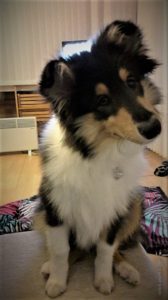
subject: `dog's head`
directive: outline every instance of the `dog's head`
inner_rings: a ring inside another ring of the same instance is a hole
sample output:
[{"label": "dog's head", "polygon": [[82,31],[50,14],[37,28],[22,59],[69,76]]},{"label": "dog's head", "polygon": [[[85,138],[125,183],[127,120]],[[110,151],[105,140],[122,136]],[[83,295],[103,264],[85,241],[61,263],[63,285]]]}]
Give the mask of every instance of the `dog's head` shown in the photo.
[{"label": "dog's head", "polygon": [[143,44],[143,37],[139,28],[134,24],[130,22],[120,21],[115,21],[104,29],[94,42],[90,52],[83,52],[79,55],[74,55],[66,59],[59,57],[58,60],[52,60],[46,66],[41,77],[40,88],[41,93],[52,103],[53,109],[60,121],[62,125],[66,129],[67,141],[83,153],[84,156],[88,156],[97,145],[107,139],[119,140],[126,139],[139,144],[145,144],[154,139],[161,131],[161,126],[159,114],[155,107],[162,100],[158,89],[147,76],[158,66],[156,60],[152,59],[147,56],[147,50]]}]

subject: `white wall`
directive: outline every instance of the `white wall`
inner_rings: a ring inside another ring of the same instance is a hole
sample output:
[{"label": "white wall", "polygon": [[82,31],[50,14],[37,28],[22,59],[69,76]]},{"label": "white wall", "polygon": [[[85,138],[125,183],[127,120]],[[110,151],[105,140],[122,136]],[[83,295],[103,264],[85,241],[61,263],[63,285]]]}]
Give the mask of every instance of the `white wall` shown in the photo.
[{"label": "white wall", "polygon": [[149,46],[151,51],[149,52],[153,57],[158,59],[161,64],[152,77],[152,78],[160,88],[163,95],[163,103],[157,108],[161,111],[163,123],[162,124],[163,129],[162,133],[157,140],[150,145],[150,148],[156,152],[161,154],[165,157],[168,157],[168,94],[167,90],[168,82],[167,72],[168,66],[168,59],[167,61],[168,53],[167,41],[168,27],[167,17],[168,15],[168,5],[167,0],[139,0],[137,10],[137,23],[140,25],[144,32],[147,43]]},{"label": "white wall", "polygon": [[163,59],[164,68],[163,73],[164,82],[163,89],[164,101],[163,110],[163,123],[164,123],[162,147],[162,155],[168,159],[168,4],[167,0],[164,0],[164,25],[163,32],[164,40]]},{"label": "white wall", "polygon": [[117,1],[75,0],[46,1],[30,0],[0,0],[1,19],[0,34],[2,34],[2,41],[0,45],[2,56],[2,71],[0,81],[0,85],[17,84],[33,84],[38,82],[41,71],[46,62],[54,56],[61,47],[61,42],[65,40],[70,40],[87,39],[91,34],[95,34],[100,27],[118,18],[123,19],[131,19],[136,22],[136,1],[119,0]]},{"label": "white wall", "polygon": [[167,45],[167,27],[168,29],[167,18],[168,13],[167,6],[167,0],[104,0],[100,1],[96,0],[52,0],[45,1],[35,0],[0,0],[0,85],[35,84],[39,81],[41,71],[47,61],[56,55],[61,47],[61,42],[65,40],[70,40],[87,39],[90,35],[94,35],[102,26],[116,19],[131,20],[138,23],[144,30],[147,43],[151,49],[151,54],[165,64],[157,70],[154,79],[161,88],[164,95],[164,103],[160,108],[163,115],[163,132],[159,140],[152,145],[153,150],[165,156],[168,156],[168,127],[167,122],[168,118],[167,83],[167,54],[168,50]]},{"label": "white wall", "polygon": [[88,2],[78,2],[70,1],[64,2],[54,1],[10,1],[6,0],[1,2],[2,18],[2,42],[1,46],[3,59],[2,64],[3,73],[2,84],[23,84],[36,83],[38,80],[40,71],[47,60],[52,58],[59,49],[61,45],[61,40],[76,39],[87,39],[89,32],[89,28],[87,20]]}]

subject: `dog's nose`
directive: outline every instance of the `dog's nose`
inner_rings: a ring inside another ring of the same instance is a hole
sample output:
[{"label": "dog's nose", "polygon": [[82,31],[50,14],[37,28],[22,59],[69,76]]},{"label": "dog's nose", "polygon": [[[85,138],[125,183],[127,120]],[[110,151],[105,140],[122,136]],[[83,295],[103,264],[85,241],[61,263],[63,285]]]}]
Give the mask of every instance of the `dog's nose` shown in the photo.
[{"label": "dog's nose", "polygon": [[154,119],[149,122],[145,124],[141,124],[138,128],[139,131],[142,136],[149,140],[154,138],[158,135],[160,134],[161,130],[161,124],[159,120],[158,119]]}]

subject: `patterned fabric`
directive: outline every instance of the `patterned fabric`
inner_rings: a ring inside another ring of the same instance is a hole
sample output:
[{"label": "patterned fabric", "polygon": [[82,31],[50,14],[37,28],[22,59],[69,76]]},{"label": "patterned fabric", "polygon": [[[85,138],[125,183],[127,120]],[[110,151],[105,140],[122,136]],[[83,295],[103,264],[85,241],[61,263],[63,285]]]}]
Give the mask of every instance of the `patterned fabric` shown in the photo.
[{"label": "patterned fabric", "polygon": [[153,253],[164,254],[168,254],[168,199],[167,197],[161,189],[160,187],[152,188],[145,187],[144,190],[144,196],[145,194],[144,201],[144,212],[143,217],[141,223],[141,227],[144,233],[147,237],[148,238],[148,242],[147,243],[144,239],[144,246],[148,252]]},{"label": "patterned fabric", "polygon": [[0,234],[10,233],[17,232],[32,230],[33,220],[33,215],[36,208],[38,206],[39,200],[38,196],[31,197],[31,198],[14,202],[0,207]]},{"label": "patterned fabric", "polygon": [[[144,194],[144,212],[141,223],[142,232],[144,237],[142,243],[148,253],[168,254],[168,199],[164,193],[159,187],[151,188],[146,187],[143,188]],[[0,207],[0,234],[10,233],[24,231],[32,230],[33,222],[33,216],[35,211],[39,204],[39,196],[35,196],[24,200],[14,202]]]},{"label": "patterned fabric", "polygon": [[163,177],[168,176],[168,160],[165,161],[164,162],[163,160],[162,165],[155,169],[154,174],[157,176]]}]

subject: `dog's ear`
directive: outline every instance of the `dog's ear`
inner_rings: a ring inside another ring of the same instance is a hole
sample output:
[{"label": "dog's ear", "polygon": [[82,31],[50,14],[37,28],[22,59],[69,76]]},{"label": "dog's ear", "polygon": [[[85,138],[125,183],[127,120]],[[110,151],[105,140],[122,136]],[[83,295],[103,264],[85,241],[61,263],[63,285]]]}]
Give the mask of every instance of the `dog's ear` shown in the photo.
[{"label": "dog's ear", "polygon": [[69,99],[72,92],[74,81],[74,76],[72,71],[70,67],[67,62],[60,60],[51,60],[45,67],[43,71],[41,76],[41,80],[39,84],[40,92],[47,100],[51,102],[53,107],[55,111],[59,113],[59,111]]},{"label": "dog's ear", "polygon": [[151,73],[160,65],[158,61],[154,59],[149,57],[146,55],[140,55],[138,56],[137,57],[136,62],[139,72],[140,75],[142,76],[147,75]]},{"label": "dog's ear", "polygon": [[109,51],[111,46],[117,46],[122,48],[122,51],[128,51],[140,53],[144,53],[146,49],[142,43],[142,37],[143,39],[142,33],[138,26],[133,23],[129,21],[121,21],[117,20],[112,23],[105,28],[101,33],[94,45],[93,48],[94,50],[94,47],[99,46],[109,47]]}]

